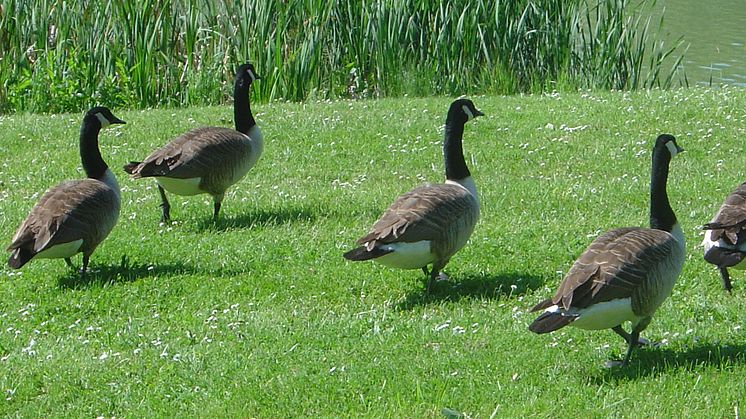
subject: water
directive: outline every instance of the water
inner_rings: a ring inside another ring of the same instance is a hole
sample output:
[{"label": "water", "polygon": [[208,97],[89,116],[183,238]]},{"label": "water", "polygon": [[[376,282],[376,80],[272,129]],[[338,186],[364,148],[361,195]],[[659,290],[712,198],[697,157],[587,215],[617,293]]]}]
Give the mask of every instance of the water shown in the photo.
[{"label": "water", "polygon": [[[680,55],[684,52],[683,69],[690,86],[695,85],[716,86],[726,84],[746,87],[746,0],[658,0],[656,7],[659,11],[665,9],[664,28],[663,38],[667,45],[673,45],[679,37],[684,36],[684,42],[675,55]],[[688,44],[688,50],[684,50]]]}]

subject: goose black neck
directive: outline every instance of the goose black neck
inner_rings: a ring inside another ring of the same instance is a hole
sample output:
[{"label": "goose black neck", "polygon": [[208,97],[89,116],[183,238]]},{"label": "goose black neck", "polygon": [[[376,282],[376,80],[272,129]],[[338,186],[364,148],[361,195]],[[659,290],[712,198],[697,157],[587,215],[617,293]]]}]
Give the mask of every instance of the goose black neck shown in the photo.
[{"label": "goose black neck", "polygon": [[464,130],[464,123],[448,119],[445,125],[445,135],[443,147],[444,158],[446,174],[446,179],[451,180],[460,180],[470,176],[470,172],[464,159],[462,142]]},{"label": "goose black neck", "polygon": [[250,82],[247,80],[243,80],[239,77],[237,77],[234,88],[234,121],[236,130],[245,134],[247,134],[251,128],[255,126],[256,123],[250,108],[249,92]]},{"label": "goose black neck", "polygon": [[650,227],[653,228],[671,232],[677,221],[675,214],[670,205],[667,193],[667,180],[669,172],[669,164],[671,160],[671,155],[665,151],[656,149],[653,154],[653,158],[651,175],[650,198]]},{"label": "goose black neck", "polygon": [[98,140],[98,136],[101,129],[101,124],[95,116],[86,116],[83,121],[80,134],[80,154],[82,164],[88,178],[101,179],[108,168],[100,153]]}]

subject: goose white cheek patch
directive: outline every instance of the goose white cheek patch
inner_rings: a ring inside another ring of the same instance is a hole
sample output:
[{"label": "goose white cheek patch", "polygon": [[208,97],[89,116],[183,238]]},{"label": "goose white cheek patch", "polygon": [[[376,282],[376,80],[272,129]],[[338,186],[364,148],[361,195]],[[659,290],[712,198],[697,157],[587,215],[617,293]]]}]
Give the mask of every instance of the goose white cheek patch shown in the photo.
[{"label": "goose white cheek patch", "polygon": [[109,126],[110,124],[110,122],[101,112],[95,114],[95,115],[100,122],[102,126],[102,128],[105,128]]},{"label": "goose white cheek patch", "polygon": [[474,115],[469,108],[465,105],[464,106],[463,104],[462,109],[467,116],[468,118],[468,120],[470,120],[474,118]]},{"label": "goose white cheek patch", "polygon": [[673,141],[670,141],[666,143],[666,147],[667,147],[672,157],[676,156],[678,154],[678,150],[676,146]]},{"label": "goose white cheek patch", "polygon": [[252,81],[252,82],[256,81],[256,76],[253,71],[249,69],[247,72]]}]

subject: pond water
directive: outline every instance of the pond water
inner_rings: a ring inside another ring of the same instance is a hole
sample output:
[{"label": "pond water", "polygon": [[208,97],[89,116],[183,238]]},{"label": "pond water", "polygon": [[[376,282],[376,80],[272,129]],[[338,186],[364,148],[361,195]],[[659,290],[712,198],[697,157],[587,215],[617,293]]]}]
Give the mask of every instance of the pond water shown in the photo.
[{"label": "pond water", "polygon": [[746,0],[658,0],[655,7],[658,12],[665,10],[662,39],[669,45],[673,45],[678,38],[683,36],[684,42],[676,54],[684,53],[683,66],[689,85],[714,85],[728,84],[746,87]]}]

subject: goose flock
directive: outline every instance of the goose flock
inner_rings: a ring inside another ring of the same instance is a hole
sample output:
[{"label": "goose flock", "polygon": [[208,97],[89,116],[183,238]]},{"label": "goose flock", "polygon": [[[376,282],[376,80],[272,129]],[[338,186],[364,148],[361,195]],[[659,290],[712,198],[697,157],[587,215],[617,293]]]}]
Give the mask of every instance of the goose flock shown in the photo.
[{"label": "goose flock", "polygon": [[[527,329],[538,334],[548,333],[569,325],[588,330],[611,329],[626,341],[627,351],[623,361],[608,361],[607,366],[627,365],[636,346],[650,343],[639,335],[650,323],[655,312],[670,295],[685,262],[685,237],[667,196],[667,182],[671,160],[683,150],[672,135],[662,134],[656,140],[653,147],[650,186],[650,226],[615,228],[600,235],[578,256],[552,297],[543,300],[529,310],[540,313]],[[350,261],[372,261],[398,269],[421,269],[426,277],[426,288],[429,293],[435,282],[447,278],[442,271],[454,255],[467,244],[480,216],[480,204],[476,185],[463,155],[463,139],[466,123],[483,115],[469,99],[460,98],[452,102],[446,114],[443,150],[445,182],[422,185],[398,196],[357,242],[357,246],[342,255]],[[86,179],[66,181],[47,190],[18,228],[7,249],[11,253],[7,264],[17,270],[34,259],[61,258],[72,268],[72,256],[83,253],[80,275],[85,275],[91,255],[116,225],[120,209],[120,190],[115,176],[101,156],[98,140],[99,131],[111,125],[125,123],[105,107],[93,107],[83,117],[79,143],[81,160]],[[263,137],[250,108],[249,90],[252,83],[260,78],[251,63],[238,66],[234,87],[234,129],[219,127],[197,128],[178,136],[140,161],[134,161],[124,166],[124,171],[134,178],[152,177],[156,181],[161,200],[161,222],[170,221],[170,204],[165,193],[188,196],[206,193],[214,198],[213,219],[217,220],[226,191],[242,179],[257,162],[263,151]],[[705,224],[704,259],[719,268],[724,289],[732,293],[728,268],[746,269],[746,186],[745,182],[728,196],[711,221]],[[622,327],[627,321],[632,325],[629,332]]]}]

